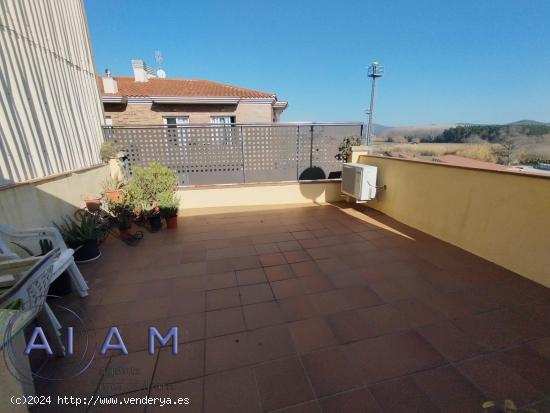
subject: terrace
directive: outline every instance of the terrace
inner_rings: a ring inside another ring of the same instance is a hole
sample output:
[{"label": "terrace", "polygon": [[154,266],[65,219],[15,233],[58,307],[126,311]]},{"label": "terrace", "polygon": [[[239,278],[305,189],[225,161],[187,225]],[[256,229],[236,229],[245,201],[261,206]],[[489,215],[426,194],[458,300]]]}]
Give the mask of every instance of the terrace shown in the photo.
[{"label": "terrace", "polygon": [[[37,392],[48,395],[154,397],[190,397],[191,405],[181,407],[126,406],[127,411],[252,412],[407,412],[414,411],[477,412],[484,401],[512,399],[520,406],[532,405],[541,411],[549,408],[550,376],[550,292],[546,287],[393,219],[373,209],[341,203],[318,205],[288,205],[184,210],[177,230],[148,234],[139,246],[131,248],[113,240],[106,241],[101,261],[81,267],[90,285],[90,297],[64,299],[63,304],[78,311],[88,329],[89,345],[100,347],[109,326],[118,326],[130,355],[124,356],[110,350],[105,356],[97,355],[89,368],[77,378],[57,382],[37,380]],[[172,355],[168,346],[147,354],[147,327],[153,325],[164,334],[170,326],[179,327],[179,354]],[[45,375],[68,377],[78,368],[69,358],[50,360],[42,370]],[[63,411],[112,411],[107,407],[96,406]],[[74,347],[82,347],[85,335],[81,330]],[[71,321],[61,313],[64,324]]]},{"label": "terrace", "polygon": [[[542,413],[550,410],[550,337],[549,178],[467,165],[459,166],[372,156],[372,148],[354,147],[350,160],[378,167],[378,196],[362,207],[341,196],[339,174],[343,165],[334,156],[363,136],[362,123],[338,124],[328,123],[284,124],[277,121],[286,104],[270,94],[263,103],[250,96],[208,96],[202,92],[165,89],[158,94],[129,93],[130,99],[115,94],[116,82],[107,75],[108,91],[101,96],[82,2],[42,1],[40,7],[13,0],[1,3],[2,94],[0,148],[0,224],[21,228],[49,226],[83,208],[87,196],[100,193],[107,177],[138,175],[139,168],[156,161],[176,172],[164,192],[144,193],[110,216],[121,231],[138,214],[160,215],[160,193],[165,207],[181,201],[177,229],[147,232],[140,243],[131,247],[110,236],[100,247],[102,255],[96,262],[79,265],[89,286],[84,282],[69,250],[63,249],[63,263],[70,266],[77,288],[60,299],[45,294],[54,276],[64,277],[57,250],[46,252],[45,231],[36,231],[31,258],[2,244],[1,313],[0,412],[99,412],[103,411],[232,413],[261,412],[488,412],[481,405],[490,399],[500,408],[506,398]],[[23,349],[36,320],[55,341],[60,321],[63,343],[68,343],[68,327],[74,327],[74,353],[56,358],[35,350],[30,355],[34,376],[13,372],[13,357],[28,369],[28,358]],[[170,341],[148,354],[147,331],[153,325],[163,334],[177,326],[179,352],[173,355]],[[99,351],[112,326],[117,326],[128,353],[111,350],[104,354]],[[187,398],[190,404],[165,406],[137,403],[130,398]],[[88,243],[97,258],[97,224],[83,236],[72,237],[74,249]],[[15,405],[13,397],[35,394],[51,397],[51,405]],[[106,165],[99,147],[106,139],[119,145]],[[167,123],[148,127],[106,127],[108,117],[115,124]],[[62,401],[82,397],[80,406]],[[234,124],[235,120],[274,123]],[[146,74],[137,70],[139,80],[146,80]]]},{"label": "terrace", "polygon": [[[101,245],[101,259],[79,266],[90,287],[88,297],[49,298],[49,304],[64,327],[75,327],[74,354],[60,358],[31,356],[36,393],[49,396],[97,397],[95,406],[34,406],[31,411],[113,411],[104,398],[183,397],[191,399],[182,411],[201,412],[481,412],[483,402],[513,400],[519,407],[550,409],[550,280],[547,250],[550,222],[545,218],[550,192],[547,177],[374,156],[364,147],[353,147],[350,160],[379,167],[377,185],[385,186],[367,206],[341,200],[340,179],[334,179],[342,165],[333,158],[344,138],[360,132],[360,125],[310,124],[266,126],[162,128],[106,128],[104,133],[127,153],[126,171],[158,159],[176,171],[180,186],[175,191],[181,202],[178,228],[146,234],[137,246],[129,247],[112,236]],[[106,166],[3,189],[4,205],[44,205],[44,209],[5,208],[9,223],[28,218],[46,220],[72,213],[83,202],[66,196],[88,190],[109,174]],[[178,355],[172,354],[172,341],[157,346],[152,355],[148,353],[148,329],[152,325],[164,336],[172,327],[178,327]],[[129,355],[113,350],[99,352],[112,326],[117,327]],[[123,405],[129,412],[181,411],[183,406]],[[322,179],[302,180],[311,169]]]}]

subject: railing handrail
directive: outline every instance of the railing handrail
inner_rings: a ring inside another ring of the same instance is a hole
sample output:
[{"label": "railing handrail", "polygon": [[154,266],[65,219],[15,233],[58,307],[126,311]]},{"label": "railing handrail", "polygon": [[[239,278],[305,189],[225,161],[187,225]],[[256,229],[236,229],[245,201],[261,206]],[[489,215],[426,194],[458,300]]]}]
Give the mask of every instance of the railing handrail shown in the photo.
[{"label": "railing handrail", "polygon": [[179,125],[164,125],[166,124],[157,125],[104,125],[103,129],[164,129],[187,128],[203,128],[240,127],[246,126],[257,127],[274,127],[297,126],[360,126],[365,124],[362,122],[287,122],[283,123],[241,123],[219,124],[203,123],[199,124]]}]

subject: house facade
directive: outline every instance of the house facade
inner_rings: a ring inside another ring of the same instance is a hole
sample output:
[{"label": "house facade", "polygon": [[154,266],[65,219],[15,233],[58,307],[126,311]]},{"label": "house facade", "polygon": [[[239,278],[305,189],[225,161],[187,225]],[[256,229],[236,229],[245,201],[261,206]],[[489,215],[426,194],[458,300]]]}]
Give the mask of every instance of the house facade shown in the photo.
[{"label": "house facade", "polygon": [[132,60],[134,77],[112,77],[108,74],[102,77],[99,83],[101,96],[105,111],[106,125],[115,126],[192,125],[244,123],[266,124],[279,122],[280,116],[287,106],[287,102],[278,100],[275,94],[239,87],[207,80],[166,78],[164,70],[153,71],[142,60]]}]

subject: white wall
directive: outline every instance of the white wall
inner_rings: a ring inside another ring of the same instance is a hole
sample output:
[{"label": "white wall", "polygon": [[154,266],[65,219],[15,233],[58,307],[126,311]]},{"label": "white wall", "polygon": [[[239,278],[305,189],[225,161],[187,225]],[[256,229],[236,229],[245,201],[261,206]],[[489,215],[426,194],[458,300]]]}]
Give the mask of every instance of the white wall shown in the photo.
[{"label": "white wall", "polygon": [[101,185],[109,176],[109,167],[104,164],[98,167],[94,167],[76,172],[64,174],[57,176],[8,187],[0,188],[0,223],[21,228],[48,226],[52,226],[52,222],[60,222],[61,217],[67,216],[72,217],[75,209],[85,207],[84,197],[88,194],[100,194],[102,189]]},{"label": "white wall", "polygon": [[99,148],[103,139],[102,134],[103,110],[98,91],[85,13],[81,0],[42,0],[38,1],[0,0],[0,185],[29,180],[100,164]]}]

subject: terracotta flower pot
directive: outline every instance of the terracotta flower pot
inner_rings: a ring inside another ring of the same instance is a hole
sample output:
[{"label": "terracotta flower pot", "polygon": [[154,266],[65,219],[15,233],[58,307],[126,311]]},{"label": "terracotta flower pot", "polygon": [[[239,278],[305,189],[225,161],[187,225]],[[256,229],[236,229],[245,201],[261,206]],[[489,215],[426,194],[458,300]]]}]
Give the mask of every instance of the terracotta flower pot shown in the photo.
[{"label": "terracotta flower pot", "polygon": [[86,204],[86,207],[90,212],[94,212],[99,210],[101,206],[101,198],[99,197],[88,197],[84,199],[84,200]]},{"label": "terracotta flower pot", "polygon": [[107,198],[110,202],[117,203],[121,201],[122,197],[122,191],[120,190],[116,190],[112,191],[106,191],[105,194]]},{"label": "terracotta flower pot", "polygon": [[177,216],[172,216],[174,217],[169,217],[165,218],[167,226],[167,229],[176,229],[178,221],[177,220]]}]

